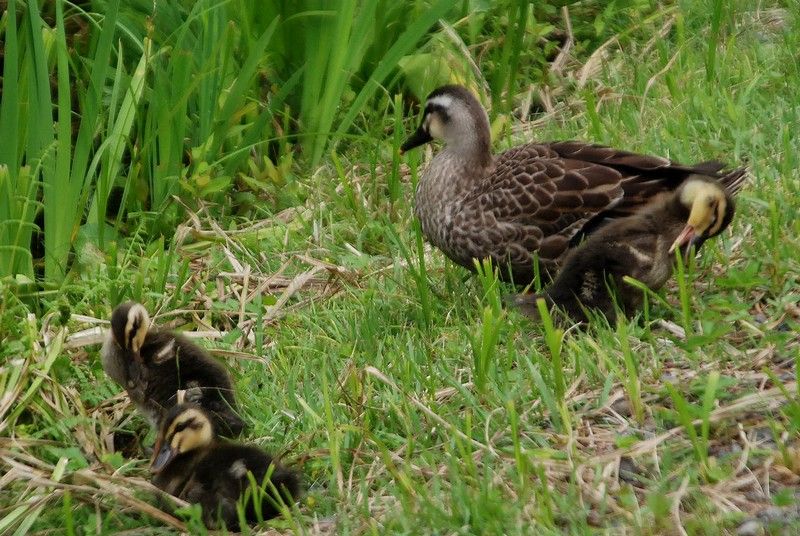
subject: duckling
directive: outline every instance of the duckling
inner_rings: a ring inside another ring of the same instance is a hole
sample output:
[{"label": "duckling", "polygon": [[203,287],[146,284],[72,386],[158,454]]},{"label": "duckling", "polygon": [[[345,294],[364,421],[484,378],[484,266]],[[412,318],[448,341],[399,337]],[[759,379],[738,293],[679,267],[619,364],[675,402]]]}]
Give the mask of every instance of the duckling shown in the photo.
[{"label": "duckling", "polygon": [[695,175],[686,181],[674,193],[663,193],[650,204],[634,215],[613,221],[591,235],[587,240],[568,255],[561,270],[550,286],[538,295],[520,295],[512,299],[512,304],[520,308],[523,313],[538,319],[537,298],[544,298],[547,304],[562,309],[571,319],[581,322],[588,321],[587,309],[599,310],[612,324],[616,319],[615,302],[626,315],[632,314],[642,306],[643,292],[622,280],[624,276],[632,277],[654,290],[661,288],[672,274],[674,251],[679,248],[687,259],[693,245],[697,249],[708,239],[721,233],[731,223],[735,210],[734,202],[729,192],[716,180]]},{"label": "duckling", "polygon": [[611,221],[630,215],[662,192],[674,191],[692,175],[702,175],[715,179],[733,195],[738,192],[747,177],[745,168],[722,173],[723,164],[716,162],[683,165],[661,157],[644,155],[576,141],[530,143],[512,148],[496,156],[492,156],[489,122],[486,111],[472,93],[463,86],[447,85],[434,90],[427,98],[420,126],[401,147],[401,154],[435,139],[442,139],[445,147],[433,157],[417,184],[415,207],[425,238],[456,263],[474,271],[474,259],[491,258],[494,264],[501,267],[500,277],[525,286],[534,278],[534,259],[538,258],[544,276],[549,280],[562,264],[567,254],[589,234]]},{"label": "duckling", "polygon": [[[204,523],[210,528],[215,528],[219,518],[229,530],[239,531],[239,521],[235,505],[251,485],[247,473],[252,473],[256,483],[263,487],[265,493],[254,501],[252,493],[246,500],[245,517],[249,524],[257,521],[257,508],[264,520],[279,515],[278,501],[288,505],[299,495],[300,481],[297,473],[276,463],[273,457],[254,445],[245,445],[222,440],[217,437],[208,411],[202,406],[192,403],[182,403],[171,408],[162,419],[150,469],[155,486],[188,502],[202,505]],[[268,474],[272,485],[264,485]],[[281,493],[278,499],[272,486]]]},{"label": "duckling", "polygon": [[222,435],[238,436],[244,428],[244,422],[237,414],[232,382],[225,368],[198,346],[177,333],[150,328],[150,318],[145,308],[140,303],[126,302],[116,307],[112,313],[110,329],[101,352],[103,369],[117,384],[126,389],[132,401],[153,427],[157,427],[163,412],[176,404],[175,394],[178,389],[188,389],[188,398],[200,404],[213,414],[216,428]]}]

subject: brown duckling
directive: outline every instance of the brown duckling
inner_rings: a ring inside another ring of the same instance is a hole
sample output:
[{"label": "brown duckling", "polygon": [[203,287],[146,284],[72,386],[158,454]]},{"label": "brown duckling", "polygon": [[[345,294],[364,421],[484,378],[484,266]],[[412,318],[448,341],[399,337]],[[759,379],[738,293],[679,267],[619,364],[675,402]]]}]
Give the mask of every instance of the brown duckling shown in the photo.
[{"label": "brown duckling", "polygon": [[574,321],[587,321],[587,309],[597,310],[613,323],[616,317],[615,304],[627,315],[633,314],[642,306],[643,292],[623,280],[624,276],[634,278],[653,290],[661,288],[672,274],[675,248],[679,248],[687,257],[692,246],[699,248],[704,241],[719,234],[731,223],[735,208],[730,194],[714,179],[697,176],[689,179],[673,193],[663,194],[639,212],[626,218],[616,220],[594,233],[567,257],[562,268],[552,283],[542,293],[516,296],[510,301],[526,314],[538,318],[537,298],[544,298],[549,308],[555,306],[561,309]]},{"label": "brown duckling", "polygon": [[537,257],[545,276],[553,277],[569,252],[587,236],[608,222],[631,215],[660,193],[674,191],[692,175],[705,175],[720,183],[732,194],[738,192],[747,177],[744,168],[722,173],[723,164],[716,162],[685,165],[660,157],[640,154],[577,141],[530,143],[514,147],[497,155],[492,154],[489,121],[486,111],[472,93],[464,87],[451,85],[438,88],[428,96],[419,128],[400,148],[404,152],[439,138],[445,146],[434,156],[421,176],[416,190],[415,209],[425,237],[453,261],[471,270],[475,268],[473,259],[491,258],[503,279],[513,278],[516,284],[528,284],[535,275],[534,262]]},{"label": "brown duckling", "polygon": [[[204,523],[210,528],[218,527],[217,520],[221,520],[229,530],[239,531],[239,520],[236,507],[237,502],[251,485],[248,473],[252,474],[256,483],[264,489],[264,494],[249,495],[246,501],[244,512],[248,525],[258,521],[257,509],[261,511],[261,519],[269,519],[280,514],[279,503],[290,505],[299,494],[300,480],[297,473],[278,464],[274,458],[256,446],[229,442],[218,438],[206,409],[194,403],[183,403],[172,407],[165,415],[161,424],[150,469],[155,486],[188,502],[202,505]],[[271,485],[265,481],[268,474]],[[276,498],[275,490],[281,494]]]},{"label": "brown duckling", "polygon": [[149,315],[141,303],[127,302],[116,307],[112,313],[110,330],[102,349],[102,362],[104,370],[117,384],[126,389],[132,401],[153,427],[157,427],[163,413],[176,404],[175,393],[180,389],[186,389],[190,400],[199,403],[213,415],[216,428],[221,435],[238,436],[244,428],[244,422],[237,413],[232,381],[225,367],[207,354],[204,350],[181,335],[173,332],[151,328]]}]

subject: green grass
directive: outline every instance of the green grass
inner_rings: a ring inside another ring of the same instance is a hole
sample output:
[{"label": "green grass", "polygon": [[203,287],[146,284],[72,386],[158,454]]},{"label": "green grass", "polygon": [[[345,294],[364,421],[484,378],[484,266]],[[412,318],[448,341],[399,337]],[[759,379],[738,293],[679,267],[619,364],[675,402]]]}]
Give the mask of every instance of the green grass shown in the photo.
[{"label": "green grass", "polygon": [[[153,153],[130,163],[125,180],[175,176],[173,186],[158,182],[163,201],[180,192],[192,211],[187,217],[170,205],[179,226],[151,235],[158,208],[132,198],[134,211],[94,254],[81,247],[78,266],[62,282],[42,286],[24,278],[0,279],[0,534],[170,534],[176,526],[201,531],[196,508],[165,516],[145,481],[151,435],[101,369],[94,331],[121,299],[140,299],[163,326],[219,332],[202,343],[232,367],[252,440],[302,469],[308,492],[290,515],[270,525],[283,532],[353,534],[674,534],[679,523],[688,534],[731,534],[752,515],[774,534],[800,529],[794,500],[800,473],[800,416],[796,364],[800,357],[800,170],[800,64],[800,5],[795,1],[764,3],[685,0],[650,13],[639,29],[591,60],[585,55],[545,81],[558,105],[534,124],[506,115],[504,131],[494,145],[499,149],[532,139],[580,138],[689,161],[716,159],[749,164],[754,179],[738,198],[732,230],[704,246],[703,256],[665,289],[666,302],[653,295],[643,319],[581,332],[534,324],[498,306],[505,291],[489,269],[471,276],[424,243],[412,216],[413,185],[425,165],[421,153],[397,161],[398,128],[410,132],[418,117],[399,123],[403,101],[367,80],[351,96],[359,111],[342,113],[359,132],[333,150],[315,145],[297,160],[285,138],[272,168],[237,147],[283,128],[281,121],[232,130],[221,103],[202,103],[221,83],[243,117],[255,117],[222,65],[206,66],[221,79],[191,82],[187,67],[132,49],[133,63],[150,62],[147,88],[137,97],[135,72],[122,65],[105,73],[109,89],[93,127],[107,141],[101,174],[127,164],[119,152],[128,130],[150,132],[147,145],[130,150]],[[246,217],[233,212],[222,196],[188,195],[179,181],[233,177],[245,168],[263,187]],[[213,171],[181,166],[182,139],[155,128],[156,118],[197,135],[199,126],[180,123],[189,101],[193,118],[204,116],[206,137],[190,141]],[[0,169],[0,191],[15,187],[17,203],[0,204],[20,226],[14,233],[29,233],[25,190],[34,168]],[[246,59],[284,36],[265,33],[273,19],[263,15],[262,41],[247,42],[237,67],[255,66]],[[49,166],[61,166],[59,140],[36,131],[25,137],[29,150],[57,147]],[[0,132],[26,127],[3,98]],[[527,82],[508,72],[492,75],[491,86],[511,79],[523,89],[511,95],[523,99]],[[513,49],[495,45],[496,61],[525,62]],[[124,432],[141,435],[125,450],[113,452]],[[216,46],[239,46],[238,35],[216,34]],[[32,74],[13,91],[37,96]],[[194,51],[203,45],[186,36],[171,36]],[[581,88],[579,72],[588,61],[595,68]],[[12,261],[32,275],[32,257]],[[319,132],[341,124],[322,116]],[[76,68],[55,55],[59,73]],[[37,54],[26,46],[4,55]],[[0,156],[22,149],[2,143]],[[19,250],[27,241],[1,237]],[[190,86],[169,86],[181,74]],[[280,119],[286,98],[280,98],[274,116]],[[164,46],[155,30],[152,50]],[[126,107],[146,115],[125,118]],[[214,143],[222,157],[205,152]],[[4,37],[14,27],[4,18]],[[513,42],[525,39],[509,29]]]}]

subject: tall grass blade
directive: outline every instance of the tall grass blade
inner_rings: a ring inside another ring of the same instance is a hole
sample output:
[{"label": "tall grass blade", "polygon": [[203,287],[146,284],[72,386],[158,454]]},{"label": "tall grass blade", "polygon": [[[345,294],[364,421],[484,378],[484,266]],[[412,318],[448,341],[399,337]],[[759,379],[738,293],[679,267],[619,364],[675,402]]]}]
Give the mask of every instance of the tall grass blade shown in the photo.
[{"label": "tall grass blade", "polygon": [[690,405],[678,390],[671,384],[667,382],[666,388],[673,402],[674,408],[679,421],[683,427],[693,448],[697,461],[705,467],[707,460],[707,451],[704,447],[695,427]]},{"label": "tall grass blade", "polygon": [[[63,239],[64,229],[59,227],[59,209],[56,205],[47,206],[47,197],[53,198],[58,195],[60,186],[55,174],[55,161],[56,141],[54,137],[49,72],[44,40],[46,30],[40,16],[36,2],[28,2],[27,16],[23,18],[27,35],[25,39],[30,47],[25,59],[28,82],[28,127],[25,151],[26,159],[34,171],[32,180],[42,179],[45,202],[44,210],[45,234],[45,276],[53,278],[64,273],[66,255],[59,255],[57,250],[64,251]],[[52,231],[47,230],[48,225],[52,225]],[[61,204],[66,200],[62,199]]]},{"label": "tall grass blade", "polygon": [[374,71],[350,106],[348,111],[341,120],[338,128],[333,136],[332,143],[336,143],[351,126],[355,119],[362,111],[367,102],[388,76],[396,67],[399,60],[413,48],[437,20],[445,15],[448,10],[452,8],[452,2],[448,0],[439,0],[412,23],[385,54]]},{"label": "tall grass blade", "polygon": [[550,353],[553,374],[555,394],[559,404],[563,403],[566,390],[561,352],[564,333],[562,329],[555,327],[544,299],[539,298],[536,304],[540,314],[545,333],[544,334],[546,343]]},{"label": "tall grass blade", "polygon": [[[24,138],[24,130],[20,130],[19,63],[20,48],[16,16],[5,16],[6,23],[4,39],[3,90],[0,96],[0,139],[4,140],[0,145],[0,277],[19,273],[33,278],[33,266],[29,246],[34,207],[32,202],[36,200],[38,186],[34,180],[30,180],[28,172],[20,169],[20,159],[21,153],[19,145]],[[9,0],[6,13],[16,14],[16,0]]]},{"label": "tall grass blade", "polygon": [[[105,246],[104,226],[107,202],[113,184],[121,169],[123,155],[129,139],[138,107],[142,96],[151,55],[152,40],[146,38],[143,43],[144,49],[139,61],[130,78],[130,83],[125,89],[123,98],[119,109],[113,117],[107,138],[109,148],[103,154],[103,162],[90,217],[97,220],[99,243],[102,250]],[[117,70],[118,75],[121,70],[121,65]],[[120,43],[120,53],[122,48]]]},{"label": "tall grass blade", "polygon": [[218,118],[216,127],[214,131],[214,144],[211,148],[211,154],[216,154],[224,140],[225,132],[230,126],[231,118],[236,116],[235,111],[240,108],[247,97],[246,92],[251,86],[259,65],[263,60],[268,45],[275,31],[279,19],[276,17],[259,37],[250,50],[248,55],[243,64],[239,69],[234,83],[226,92],[226,97]]},{"label": "tall grass blade", "polygon": [[687,266],[684,262],[683,257],[679,250],[675,250],[676,266],[676,276],[679,293],[679,298],[681,306],[681,313],[682,327],[684,328],[687,338],[691,336],[694,332],[692,324],[691,305],[691,292],[688,279],[687,270]]},{"label": "tall grass blade", "polygon": [[641,389],[637,362],[630,347],[627,325],[624,320],[620,319],[617,325],[617,337],[621,347],[625,363],[625,374],[622,380],[626,387],[626,392],[637,423],[642,424],[644,420],[644,405],[641,396]]},{"label": "tall grass blade", "polygon": [[[370,42],[368,35],[374,20],[377,2],[359,2],[352,0],[339,2],[335,15],[334,25],[323,25],[323,31],[330,46],[323,69],[319,71],[306,70],[307,77],[313,77],[315,86],[320,89],[320,100],[312,102],[305,98],[303,110],[303,117],[310,119],[311,133],[313,144],[311,163],[318,163],[325,150],[334,119],[351,75],[360,64]],[[309,35],[311,39],[317,36]]]},{"label": "tall grass blade", "polygon": [[717,48],[719,44],[720,30],[723,8],[726,0],[712,0],[713,4],[713,10],[712,14],[710,34],[707,41],[706,70],[706,80],[711,81],[715,78],[716,64],[716,56]]}]

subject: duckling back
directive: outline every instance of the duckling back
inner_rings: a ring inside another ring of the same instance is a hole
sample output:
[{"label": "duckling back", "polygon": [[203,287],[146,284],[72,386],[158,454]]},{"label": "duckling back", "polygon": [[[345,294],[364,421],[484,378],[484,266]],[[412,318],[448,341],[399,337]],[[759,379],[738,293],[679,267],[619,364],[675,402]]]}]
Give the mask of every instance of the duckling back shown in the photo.
[{"label": "duckling back", "polygon": [[200,404],[210,411],[214,417],[216,429],[224,436],[238,436],[244,428],[244,421],[238,416],[232,382],[225,367],[208,355],[206,351],[179,334],[151,328],[149,316],[142,305],[134,302],[128,302],[117,306],[112,314],[111,328],[102,349],[102,363],[105,371],[117,384],[126,389],[131,400],[153,427],[157,426],[164,412],[176,404],[176,391],[186,389],[188,399]]},{"label": "duckling back", "polygon": [[[291,505],[300,492],[300,480],[297,473],[280,465],[269,454],[254,446],[229,443],[221,443],[210,449],[197,463],[194,469],[191,482],[182,497],[189,502],[201,504],[205,521],[208,526],[214,526],[218,508],[220,519],[229,530],[239,530],[239,521],[235,505],[251,484],[247,473],[250,472],[258,485],[263,487],[266,493],[258,500],[254,500],[252,494],[246,503],[244,512],[246,521],[251,525],[261,519],[270,519],[280,514],[279,501],[286,505]],[[272,485],[280,495],[279,499],[273,494]],[[270,483],[266,482],[268,473]]]},{"label": "duckling back", "polygon": [[[634,278],[653,290],[661,288],[672,274],[672,261],[668,251],[670,243],[661,233],[664,229],[656,229],[654,219],[635,216],[629,219],[614,222],[594,235],[568,255],[563,267],[550,286],[545,289],[543,297],[549,305],[558,305],[573,321],[584,322],[589,321],[588,310],[599,312],[611,323],[615,321],[618,308],[626,315],[631,315],[641,308],[643,300],[643,292],[624,281],[625,276]],[[667,235],[677,234],[681,228],[668,222],[661,222],[675,229]]]},{"label": "duckling back", "polygon": [[653,291],[660,289],[672,275],[673,265],[672,249],[678,246],[686,255],[693,244],[699,247],[707,238],[717,235],[729,225],[733,216],[734,206],[729,194],[711,178],[695,177],[690,179],[675,192],[661,194],[639,213],[612,222],[601,228],[568,255],[553,282],[539,295],[516,296],[511,302],[529,316],[538,317],[537,298],[543,298],[549,306],[556,306],[575,321],[584,322],[589,320],[588,310],[596,310],[613,323],[619,308],[627,317],[641,308],[644,296],[643,292],[625,281],[626,276],[637,280]]},{"label": "duckling back", "polygon": [[177,403],[176,394],[179,390],[185,390],[187,400],[198,403],[211,413],[216,431],[222,436],[233,437],[240,435],[246,425],[239,416],[233,384],[225,367],[208,355],[206,351],[179,334],[170,332],[151,331],[148,335],[142,349],[144,377],[140,384],[144,400],[149,412],[157,415],[155,421],[159,420],[161,413]]},{"label": "duckling back", "polygon": [[[236,505],[242,497],[246,497],[244,515],[247,524],[274,517],[280,513],[279,503],[290,505],[300,493],[300,479],[297,473],[282,466],[268,453],[255,446],[230,442],[219,439],[211,422],[211,415],[204,407],[193,403],[181,403],[170,409],[162,418],[151,468],[154,486],[191,503],[202,505],[204,523],[210,528],[215,528],[221,520],[229,530],[239,530],[240,525]],[[251,486],[251,477],[264,493],[247,493]]]}]

